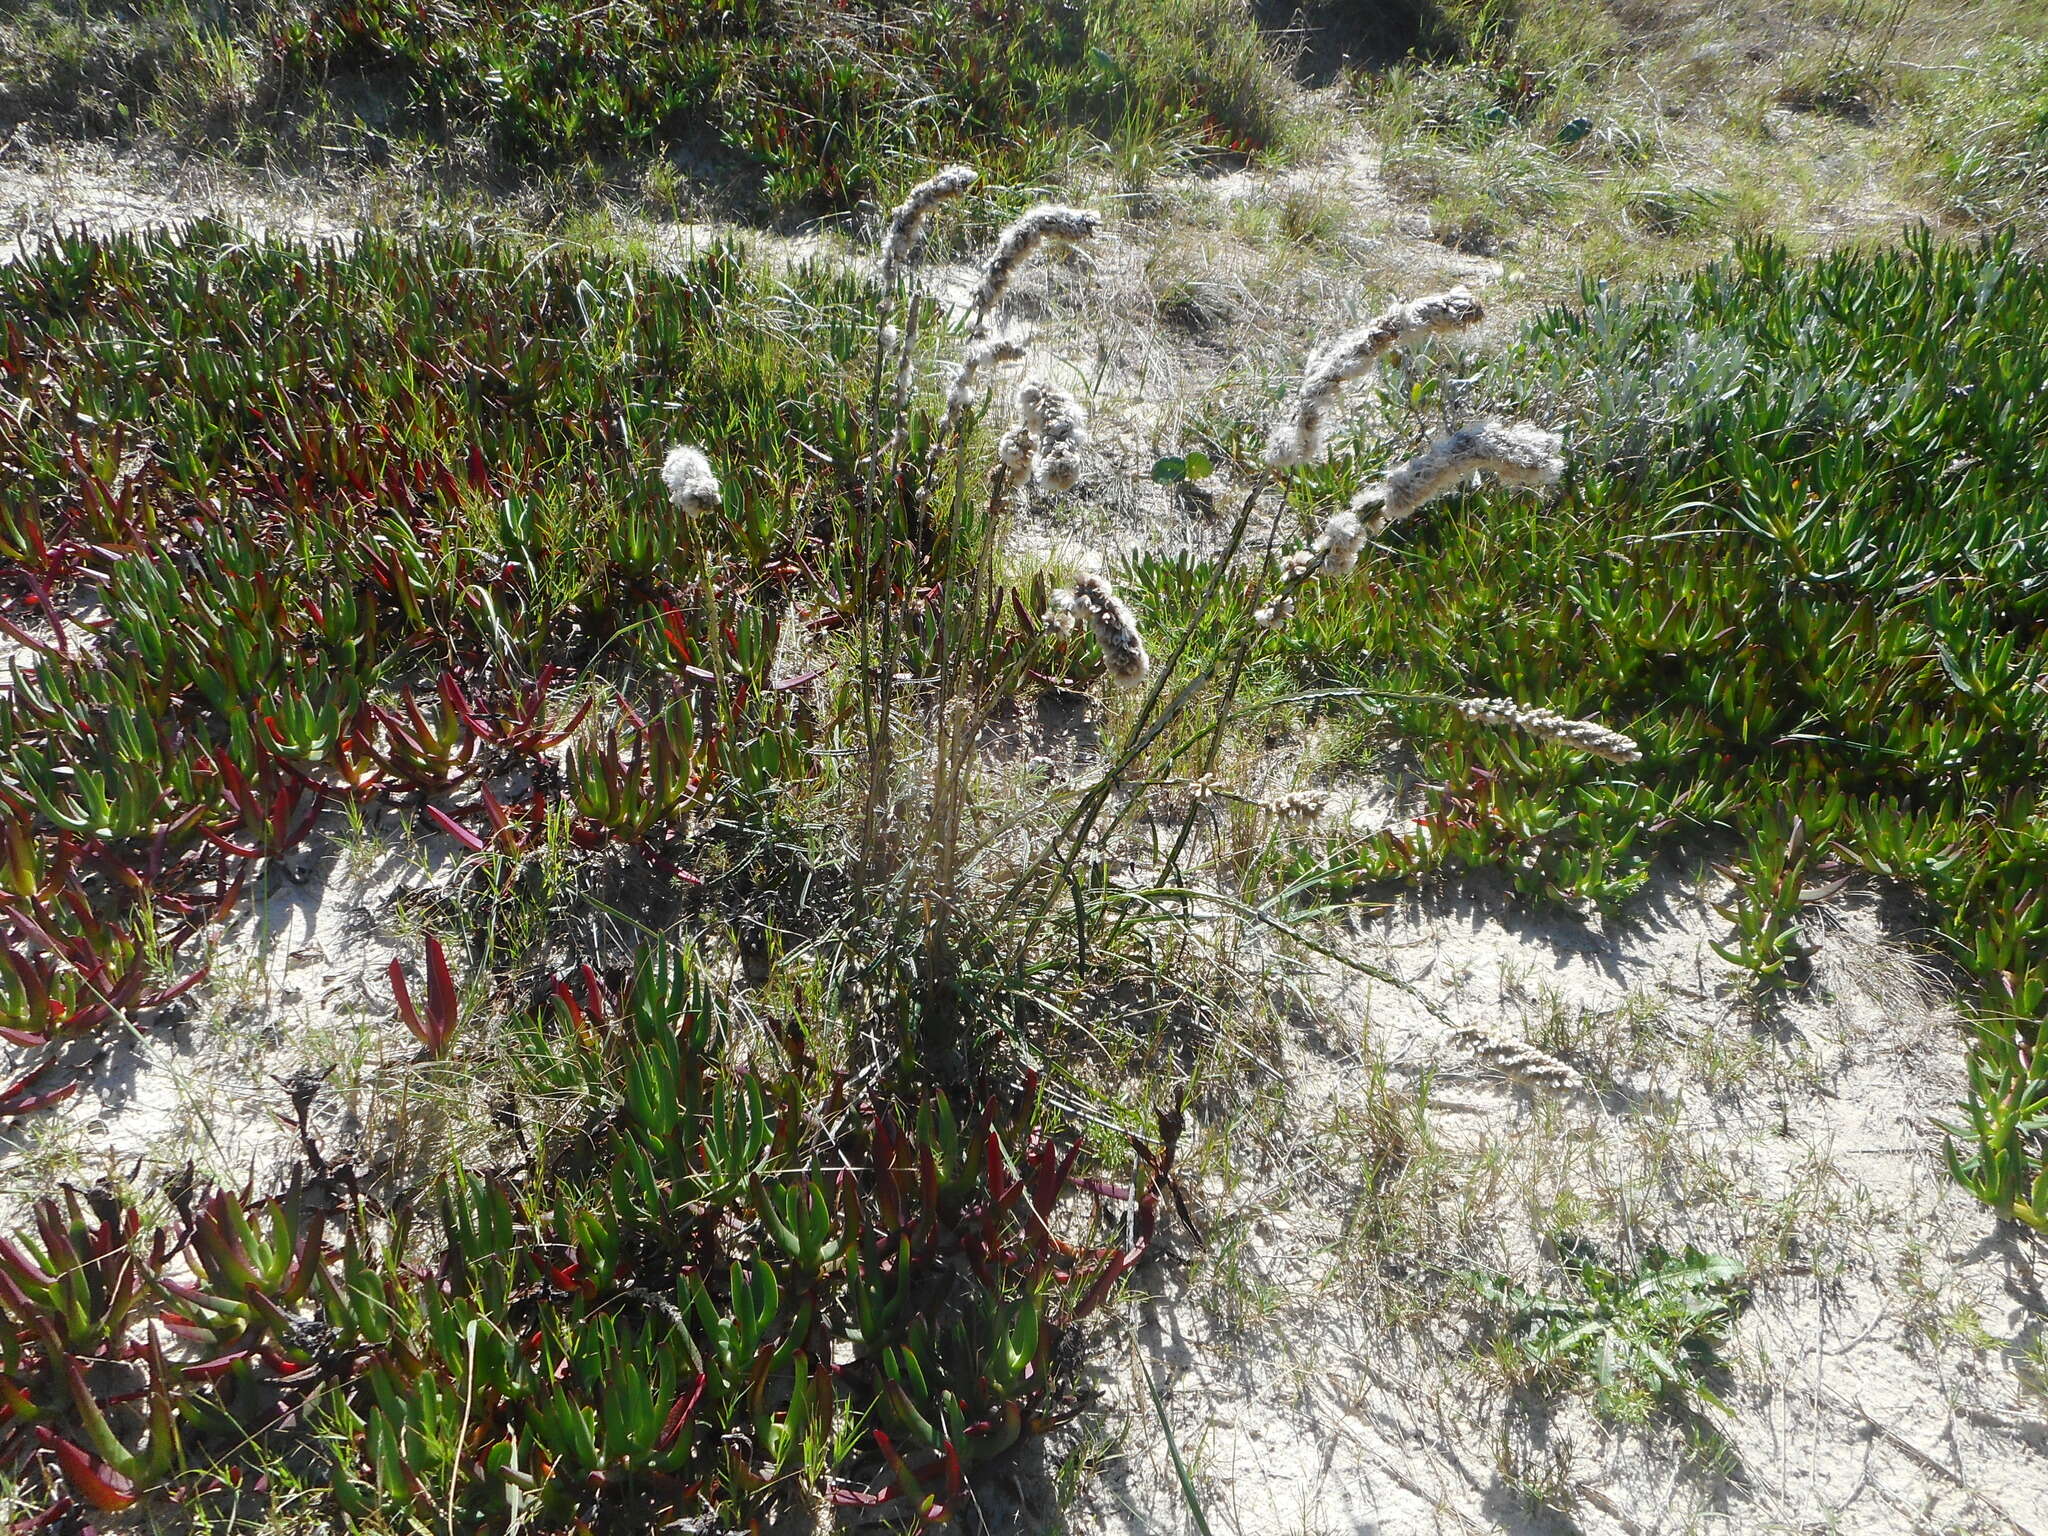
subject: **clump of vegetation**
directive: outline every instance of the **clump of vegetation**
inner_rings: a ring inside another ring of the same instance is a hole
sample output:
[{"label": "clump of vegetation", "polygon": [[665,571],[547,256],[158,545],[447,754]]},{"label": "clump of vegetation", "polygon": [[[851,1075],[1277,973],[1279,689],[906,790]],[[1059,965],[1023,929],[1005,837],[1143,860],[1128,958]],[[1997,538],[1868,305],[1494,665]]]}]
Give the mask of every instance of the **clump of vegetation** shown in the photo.
[{"label": "clump of vegetation", "polygon": [[[58,238],[3,274],[13,314],[0,369],[20,406],[0,429],[6,631],[27,653],[0,705],[0,810],[9,874],[0,906],[0,1021],[19,1056],[4,1109],[28,1116],[78,1089],[72,1043],[140,1027],[205,975],[178,957],[342,813],[402,801],[471,856],[451,909],[432,914],[424,989],[392,966],[395,1010],[423,1048],[417,1072],[485,1081],[522,1134],[467,1171],[381,1187],[302,1141],[313,1179],[274,1197],[187,1184],[160,1226],[119,1189],[42,1204],[32,1229],[0,1242],[0,1457],[63,1507],[233,1497],[257,1459],[277,1472],[266,1506],[332,1493],[346,1508],[530,1528],[710,1511],[741,1521],[802,1495],[940,1521],[974,1467],[1065,1411],[1054,1350],[1144,1250],[1173,1135],[1151,1140],[1135,1183],[1086,1185],[1121,1221],[1098,1232],[1081,1212],[1081,1138],[1044,1118],[1033,1072],[969,1050],[1015,1025],[1009,991],[960,984],[952,947],[887,939],[926,852],[892,817],[850,858],[836,840],[829,732],[855,729],[868,676],[831,638],[856,631],[915,676],[960,635],[961,615],[895,601],[981,565],[971,520],[942,537],[906,460],[907,503],[873,479],[875,290],[860,278],[816,274],[761,292],[727,250],[672,272],[446,233],[310,250],[200,225],[177,237]],[[849,935],[784,1003],[759,1013],[714,1002],[698,952],[669,936],[755,924],[752,866],[793,859]],[[1031,667],[1100,669],[1000,588],[975,617],[974,706],[995,708]],[[551,999],[503,1018],[497,1048],[464,1006],[490,979]],[[890,807],[903,770],[882,747],[859,756]],[[579,902],[626,922],[629,938],[593,939]],[[855,981],[861,968],[901,963],[915,985]],[[778,659],[787,640],[816,658],[807,672]],[[291,1092],[302,1132],[317,1083]],[[104,616],[66,617],[90,593]]]},{"label": "clump of vegetation", "polygon": [[381,1210],[345,1171],[315,1161],[315,1179],[261,1202],[227,1189],[181,1193],[178,1223],[149,1229],[134,1208],[106,1194],[41,1202],[34,1232],[0,1242],[0,1341],[6,1367],[0,1455],[49,1458],[54,1503],[115,1513],[167,1492],[199,1500],[244,1482],[236,1455],[260,1437],[276,1511],[324,1488],[347,1514],[460,1522],[473,1529],[591,1529],[712,1512],[745,1523],[809,1498],[910,1524],[943,1524],[964,1495],[966,1477],[1066,1410],[1054,1357],[1068,1331],[1103,1301],[1150,1241],[1172,1147],[1155,1154],[1126,1240],[1121,1221],[1091,1239],[1066,1216],[1078,1150],[1041,1134],[1033,1082],[1017,1097],[849,1097],[794,1026],[764,1057],[740,1059],[736,1020],[716,1003],[689,953],[655,950],[614,990],[587,968],[522,1025],[521,1110],[542,1133],[573,1103],[588,1126],[521,1171],[444,1175],[432,1188],[433,1259],[415,1260],[411,1210]]},{"label": "clump of vegetation", "polygon": [[444,178],[480,173],[505,177],[674,161],[719,181],[738,175],[746,195],[776,210],[841,211],[875,196],[907,161],[971,153],[988,173],[1014,183],[1042,182],[1105,143],[1128,159],[1150,143],[1248,154],[1279,136],[1287,109],[1271,63],[1236,0],[1100,0],[1085,7],[1047,0],[952,3],[900,17],[887,4],[748,0],[740,5],[522,4],[477,0],[426,8],[387,0],[317,0],[308,7],[245,3],[201,15],[177,0],[134,0],[111,15],[50,0],[5,24],[9,61],[0,65],[0,115],[71,133],[131,135],[145,129],[274,161],[314,164],[350,141],[372,162],[411,144],[432,153]]},{"label": "clump of vegetation", "polygon": [[1993,51],[1981,68],[1971,68],[1963,84],[1934,95],[1922,117],[1924,136],[1922,156],[1929,181],[1950,211],[1975,223],[2012,229],[2023,246],[2037,251],[2048,234],[2048,104],[2048,46],[2015,41]]},{"label": "clump of vegetation", "polygon": [[1571,1290],[1562,1295],[1533,1291],[1501,1274],[1475,1275],[1472,1282],[1480,1299],[1496,1311],[1501,1334],[1495,1347],[1511,1360],[1514,1368],[1554,1387],[1591,1384],[1598,1411],[1617,1422],[1639,1422],[1655,1409],[1689,1409],[1695,1399],[1724,1408],[1713,1383],[1730,1369],[1721,1349],[1748,1296],[1741,1265],[1687,1246],[1680,1254],[1649,1247],[1631,1271],[1605,1258],[1584,1239],[1568,1236],[1558,1243]]},{"label": "clump of vegetation", "polygon": [[1825,54],[1809,59],[1787,76],[1778,98],[1794,110],[1826,112],[1866,121],[1889,93],[1890,57],[1909,9],[1910,0],[1852,0],[1837,21],[1834,43]]}]

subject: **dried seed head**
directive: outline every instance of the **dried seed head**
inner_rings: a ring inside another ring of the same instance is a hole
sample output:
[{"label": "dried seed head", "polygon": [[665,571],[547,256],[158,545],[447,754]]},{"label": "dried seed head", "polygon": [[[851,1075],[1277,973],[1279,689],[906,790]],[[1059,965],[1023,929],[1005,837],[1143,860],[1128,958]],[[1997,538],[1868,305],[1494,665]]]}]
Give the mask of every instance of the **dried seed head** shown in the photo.
[{"label": "dried seed head", "polygon": [[1256,611],[1254,617],[1257,624],[1262,630],[1274,630],[1282,627],[1291,620],[1295,611],[1295,602],[1291,596],[1279,595]]},{"label": "dried seed head", "polygon": [[1521,705],[1512,700],[1499,698],[1473,698],[1454,705],[1460,716],[1477,723],[1518,728],[1543,740],[1560,743],[1616,763],[1634,763],[1641,759],[1641,749],[1633,739],[1591,721],[1570,719],[1553,710]]},{"label": "dried seed head", "polygon": [[669,451],[660,474],[675,507],[686,512],[716,510],[722,503],[721,487],[704,453],[695,446],[678,446]]},{"label": "dried seed head", "polygon": [[904,202],[893,211],[884,237],[878,275],[884,286],[893,283],[908,267],[921,245],[924,225],[930,213],[941,202],[960,196],[978,180],[978,174],[972,167],[954,164],[943,169],[926,181],[914,187]]},{"label": "dried seed head", "polygon": [[1307,580],[1317,571],[1324,558],[1324,550],[1316,545],[1309,548],[1290,552],[1282,562],[1283,576],[1290,582],[1299,583]]},{"label": "dried seed head", "polygon": [[1475,473],[1489,473],[1507,484],[1553,486],[1564,470],[1561,434],[1527,423],[1506,424],[1484,418],[1439,437],[1422,453],[1391,472],[1383,483],[1367,487],[1354,501],[1350,510],[1356,516],[1370,518],[1369,530],[1376,533],[1407,518],[1431,501],[1459,487]]},{"label": "dried seed head", "polygon": [[1041,489],[1056,492],[1071,490],[1081,479],[1082,458],[1089,441],[1085,413],[1070,392],[1034,378],[1021,387],[1018,398],[1021,429],[1028,430],[1036,439],[1035,478]]},{"label": "dried seed head", "polygon": [[1073,634],[1087,619],[1087,615],[1075,592],[1069,589],[1058,589],[1051,594],[1042,621],[1046,626],[1061,634]]},{"label": "dried seed head", "polygon": [[1125,684],[1139,684],[1149,672],[1150,660],[1131,612],[1101,576],[1090,573],[1077,578],[1071,591],[1056,596],[1055,603],[1064,597],[1073,615],[1088,623],[1112,677]]},{"label": "dried seed head", "polygon": [[1338,578],[1349,576],[1355,570],[1367,537],[1366,531],[1355,514],[1342,510],[1331,517],[1313,547],[1323,555],[1321,573]]},{"label": "dried seed head", "polygon": [[1310,790],[1297,790],[1282,796],[1269,803],[1268,809],[1275,815],[1289,819],[1306,821],[1318,819],[1326,812],[1330,797],[1326,792]]},{"label": "dried seed head", "polygon": [[1303,381],[1286,414],[1269,439],[1266,460],[1275,469],[1300,466],[1321,458],[1330,410],[1338,402],[1343,384],[1362,375],[1375,361],[1395,347],[1412,345],[1428,336],[1468,326],[1484,318],[1484,306],[1463,286],[1396,305],[1364,326],[1340,335],[1312,356]]},{"label": "dried seed head", "polygon": [[941,428],[942,434],[952,431],[973,405],[980,376],[985,370],[1024,359],[1026,349],[1016,342],[1007,340],[984,340],[971,346],[963,358],[948,391]]},{"label": "dried seed head", "polygon": [[1453,1031],[1452,1039],[1489,1065],[1517,1081],[1562,1091],[1572,1091],[1585,1086],[1582,1076],[1567,1064],[1527,1044],[1477,1028],[1466,1027]]},{"label": "dried seed head", "polygon": [[1022,266],[1043,243],[1072,244],[1093,237],[1100,228],[1100,215],[1094,211],[1045,203],[1032,208],[998,234],[997,242],[986,262],[973,299],[974,335],[983,334],[989,319],[1009,289]]},{"label": "dried seed head", "polygon": [[999,440],[997,446],[998,456],[1010,484],[1021,484],[1031,477],[1035,441],[1028,427],[1020,424],[1004,434]]}]

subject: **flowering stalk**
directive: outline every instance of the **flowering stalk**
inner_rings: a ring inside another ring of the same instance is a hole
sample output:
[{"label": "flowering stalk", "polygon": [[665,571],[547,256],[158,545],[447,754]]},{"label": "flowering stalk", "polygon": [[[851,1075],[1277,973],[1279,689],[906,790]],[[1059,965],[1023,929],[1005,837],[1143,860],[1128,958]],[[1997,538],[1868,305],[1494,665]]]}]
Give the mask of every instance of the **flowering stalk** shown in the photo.
[{"label": "flowering stalk", "polygon": [[1470,326],[1484,318],[1484,305],[1463,286],[1399,304],[1358,329],[1342,334],[1314,356],[1287,414],[1269,439],[1265,461],[1275,469],[1298,467],[1322,457],[1330,415],[1345,383],[1360,376],[1392,348],[1411,346],[1430,336]]},{"label": "flowering stalk", "polygon": [[985,340],[976,343],[968,349],[948,390],[940,432],[942,437],[955,430],[973,404],[979,377],[985,370],[1024,359],[1026,348],[1012,340]]},{"label": "flowering stalk", "polygon": [[1013,283],[1018,272],[1042,243],[1073,244],[1093,237],[1100,228],[1100,213],[1063,205],[1041,204],[1030,209],[1000,233],[994,248],[984,265],[981,278],[974,295],[972,334],[978,339],[986,335],[990,318]]},{"label": "flowering stalk", "polygon": [[1487,473],[1510,485],[1553,486],[1563,473],[1562,435],[1528,423],[1504,423],[1485,418],[1438,437],[1424,452],[1391,471],[1384,482],[1365,488],[1350,506],[1351,515],[1367,522],[1367,532],[1375,534],[1411,516],[1431,501],[1459,487],[1475,473]]},{"label": "flowering stalk", "polygon": [[[1019,392],[1020,425],[1035,443],[1033,471],[1040,488],[1055,492],[1069,491],[1080,481],[1081,457],[1089,442],[1085,413],[1070,392],[1037,379],[1027,382]],[[1010,467],[1007,455],[1004,466]]]},{"label": "flowering stalk", "polygon": [[1096,639],[1111,677],[1129,686],[1142,682],[1150,669],[1151,662],[1131,611],[1101,576],[1090,573],[1079,576],[1071,589],[1054,593],[1052,600],[1052,622],[1068,630],[1080,623],[1086,623]]},{"label": "flowering stalk", "polygon": [[1616,763],[1633,763],[1641,759],[1641,749],[1633,739],[1591,721],[1570,719],[1551,709],[1520,705],[1512,700],[1500,698],[1474,698],[1457,702],[1453,707],[1462,717],[1480,724],[1512,726],[1543,740],[1560,743]]},{"label": "flowering stalk", "polygon": [[926,221],[933,210],[941,203],[962,196],[978,179],[978,174],[972,167],[956,164],[942,169],[932,177],[914,187],[903,203],[893,210],[884,239],[878,269],[880,281],[886,287],[891,286],[905,273],[919,251]]}]

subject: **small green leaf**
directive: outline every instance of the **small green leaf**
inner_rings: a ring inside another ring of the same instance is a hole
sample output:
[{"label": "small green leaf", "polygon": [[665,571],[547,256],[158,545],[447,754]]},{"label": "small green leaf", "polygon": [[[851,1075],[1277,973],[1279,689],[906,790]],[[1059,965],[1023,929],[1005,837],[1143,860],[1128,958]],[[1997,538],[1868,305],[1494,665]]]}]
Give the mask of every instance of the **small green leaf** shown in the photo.
[{"label": "small green leaf", "polygon": [[1201,479],[1213,472],[1213,463],[1205,453],[1197,450],[1187,454],[1185,460],[1185,474],[1188,479]]},{"label": "small green leaf", "polygon": [[1168,456],[1157,459],[1151,469],[1151,477],[1155,482],[1163,485],[1177,483],[1189,478],[1189,461],[1179,457]]}]

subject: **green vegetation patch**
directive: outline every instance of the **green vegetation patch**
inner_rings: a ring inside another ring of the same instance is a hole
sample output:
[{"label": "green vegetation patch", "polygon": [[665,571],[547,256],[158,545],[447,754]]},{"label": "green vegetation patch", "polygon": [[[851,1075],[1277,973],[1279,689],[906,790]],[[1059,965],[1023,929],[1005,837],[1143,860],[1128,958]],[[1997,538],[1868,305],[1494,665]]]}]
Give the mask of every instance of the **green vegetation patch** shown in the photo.
[{"label": "green vegetation patch", "polygon": [[[317,837],[362,836],[374,810],[467,850],[451,888],[427,900],[424,980],[391,966],[395,1009],[422,1049],[395,1070],[421,1105],[396,1174],[342,1167],[308,1128],[318,1077],[279,1086],[278,1110],[300,1126],[305,1175],[274,1195],[195,1183],[50,1198],[0,1244],[0,1493],[38,1510],[200,1510],[548,1530],[705,1518],[739,1526],[826,1501],[908,1521],[946,1517],[975,1469],[1069,1410],[1056,1354],[1144,1249],[1167,1160],[1135,1185],[1082,1181],[1081,1142],[1041,1105],[1035,1075],[991,1051],[949,1067],[1011,1001],[1001,986],[957,987],[932,929],[892,949],[836,942],[865,907],[833,827],[879,753],[855,744],[867,672],[837,636],[887,608],[891,676],[925,677],[955,642],[928,599],[981,560],[972,508],[933,526],[921,418],[888,478],[870,460],[877,294],[868,281],[808,271],[761,283],[723,248],[674,271],[447,232],[301,248],[202,223],[179,236],[61,237],[1,271],[0,626],[23,652],[0,702],[0,1118],[34,1115],[83,1085],[95,1040],[170,1026],[162,1007],[204,980],[197,942]],[[1070,654],[998,587],[970,618],[990,699]],[[771,996],[739,997],[693,941],[729,945],[745,929],[818,941]],[[667,489],[655,469],[678,438],[708,445],[716,468]],[[928,1061],[920,1005],[954,988]],[[916,904],[869,896],[885,936]]]},{"label": "green vegetation patch", "polygon": [[1995,227],[2010,227],[2037,252],[2048,235],[2048,44],[2013,42],[1991,51],[1989,57],[1960,71],[1961,79],[1933,98],[1924,113],[1925,139],[1923,155],[1931,182],[1945,205],[1957,215]]},{"label": "green vegetation patch", "polygon": [[992,179],[1040,183],[1098,145],[1166,141],[1248,153],[1274,140],[1284,108],[1279,81],[1239,0],[957,0],[906,10],[875,0],[772,0],[513,4],[506,0],[315,0],[308,6],[232,5],[218,12],[147,0],[106,11],[47,0],[4,25],[12,59],[0,65],[0,109],[19,119],[93,135],[151,128],[181,140],[231,143],[252,157],[314,160],[349,142],[373,160],[413,144],[442,157],[450,175],[467,168],[514,176],[670,158],[688,173],[720,179],[737,169],[769,207],[815,211],[855,207],[916,160],[971,156]]}]

